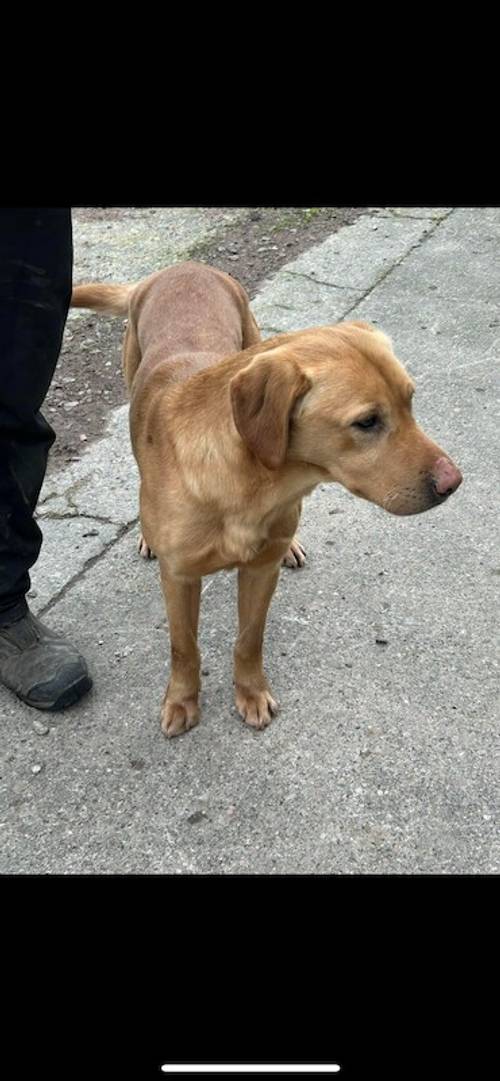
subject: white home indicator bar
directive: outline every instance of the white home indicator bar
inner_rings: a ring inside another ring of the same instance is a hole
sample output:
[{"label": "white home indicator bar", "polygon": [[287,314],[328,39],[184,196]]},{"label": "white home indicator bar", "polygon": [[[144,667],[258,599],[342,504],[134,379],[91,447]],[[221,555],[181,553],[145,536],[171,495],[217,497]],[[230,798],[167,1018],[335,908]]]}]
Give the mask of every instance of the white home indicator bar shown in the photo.
[{"label": "white home indicator bar", "polygon": [[174,1074],[248,1074],[252,1073],[275,1074],[327,1074],[340,1072],[341,1067],[337,1064],[305,1064],[301,1063],[281,1064],[263,1064],[259,1063],[253,1064],[199,1064],[164,1064],[161,1068],[163,1072]]}]

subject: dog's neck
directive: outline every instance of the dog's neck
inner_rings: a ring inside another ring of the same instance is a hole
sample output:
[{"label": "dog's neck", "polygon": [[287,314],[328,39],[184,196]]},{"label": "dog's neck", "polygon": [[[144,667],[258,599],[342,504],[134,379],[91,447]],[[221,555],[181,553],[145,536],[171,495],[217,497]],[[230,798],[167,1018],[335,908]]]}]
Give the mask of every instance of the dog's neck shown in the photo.
[{"label": "dog's neck", "polygon": [[[312,463],[288,459],[277,469],[268,469],[251,454],[238,432],[234,421],[229,390],[229,378],[249,362],[244,353],[222,361],[216,366],[199,372],[187,381],[172,385],[171,391],[164,400],[164,430],[173,432],[174,447],[179,468],[188,476],[193,496],[204,502],[218,502],[222,485],[226,506],[229,492],[234,510],[244,514],[246,507],[260,506],[263,514],[269,509],[302,499],[320,483],[332,480],[326,470]],[[222,366],[227,370],[222,393],[219,373]],[[169,423],[169,416],[175,417],[175,425]],[[185,462],[189,462],[189,469],[182,469]],[[247,468],[250,459],[252,468]]]}]

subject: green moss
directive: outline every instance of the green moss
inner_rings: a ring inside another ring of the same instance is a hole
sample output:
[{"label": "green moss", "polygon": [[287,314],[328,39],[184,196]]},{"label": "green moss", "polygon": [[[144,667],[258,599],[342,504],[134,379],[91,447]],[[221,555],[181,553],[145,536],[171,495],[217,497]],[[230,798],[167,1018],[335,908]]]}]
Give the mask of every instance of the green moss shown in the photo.
[{"label": "green moss", "polygon": [[275,233],[283,229],[294,227],[299,227],[303,225],[307,225],[319,216],[324,215],[330,208],[319,207],[307,208],[298,207],[296,208],[284,208],[283,212],[277,220],[270,227],[269,231]]},{"label": "green moss", "polygon": [[322,212],[323,208],[317,207],[312,208],[301,208],[301,212],[305,221],[309,222],[317,216]]}]

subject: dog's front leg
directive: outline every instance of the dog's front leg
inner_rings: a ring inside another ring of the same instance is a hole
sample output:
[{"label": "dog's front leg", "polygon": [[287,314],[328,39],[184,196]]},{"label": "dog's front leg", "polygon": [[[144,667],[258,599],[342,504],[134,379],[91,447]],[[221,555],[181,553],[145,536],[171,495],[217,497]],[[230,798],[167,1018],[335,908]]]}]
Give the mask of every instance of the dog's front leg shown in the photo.
[{"label": "dog's front leg", "polygon": [[200,683],[199,673],[200,661],[197,639],[201,584],[201,579],[185,579],[177,578],[170,573],[164,561],[160,560],[161,577],[169,624],[171,649],[171,673],[162,705],[161,726],[166,736],[171,737],[182,733],[193,727],[199,720],[198,698]]},{"label": "dog's front leg", "polygon": [[280,563],[254,568],[246,567],[239,569],[238,590],[239,632],[234,653],[234,670],[236,706],[242,718],[250,725],[258,729],[264,728],[271,722],[273,713],[277,712],[278,706],[273,697],[262,666],[262,649],[264,632],[268,609],[280,573]]}]

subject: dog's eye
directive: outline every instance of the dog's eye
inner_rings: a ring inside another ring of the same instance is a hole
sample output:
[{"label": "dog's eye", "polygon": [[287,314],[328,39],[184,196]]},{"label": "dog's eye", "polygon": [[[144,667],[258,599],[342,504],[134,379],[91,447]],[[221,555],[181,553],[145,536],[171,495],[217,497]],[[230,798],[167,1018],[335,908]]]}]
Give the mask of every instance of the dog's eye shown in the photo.
[{"label": "dog's eye", "polygon": [[373,428],[378,424],[379,418],[377,414],[373,414],[361,420],[357,421],[353,423],[353,426],[360,429],[365,430]]}]

